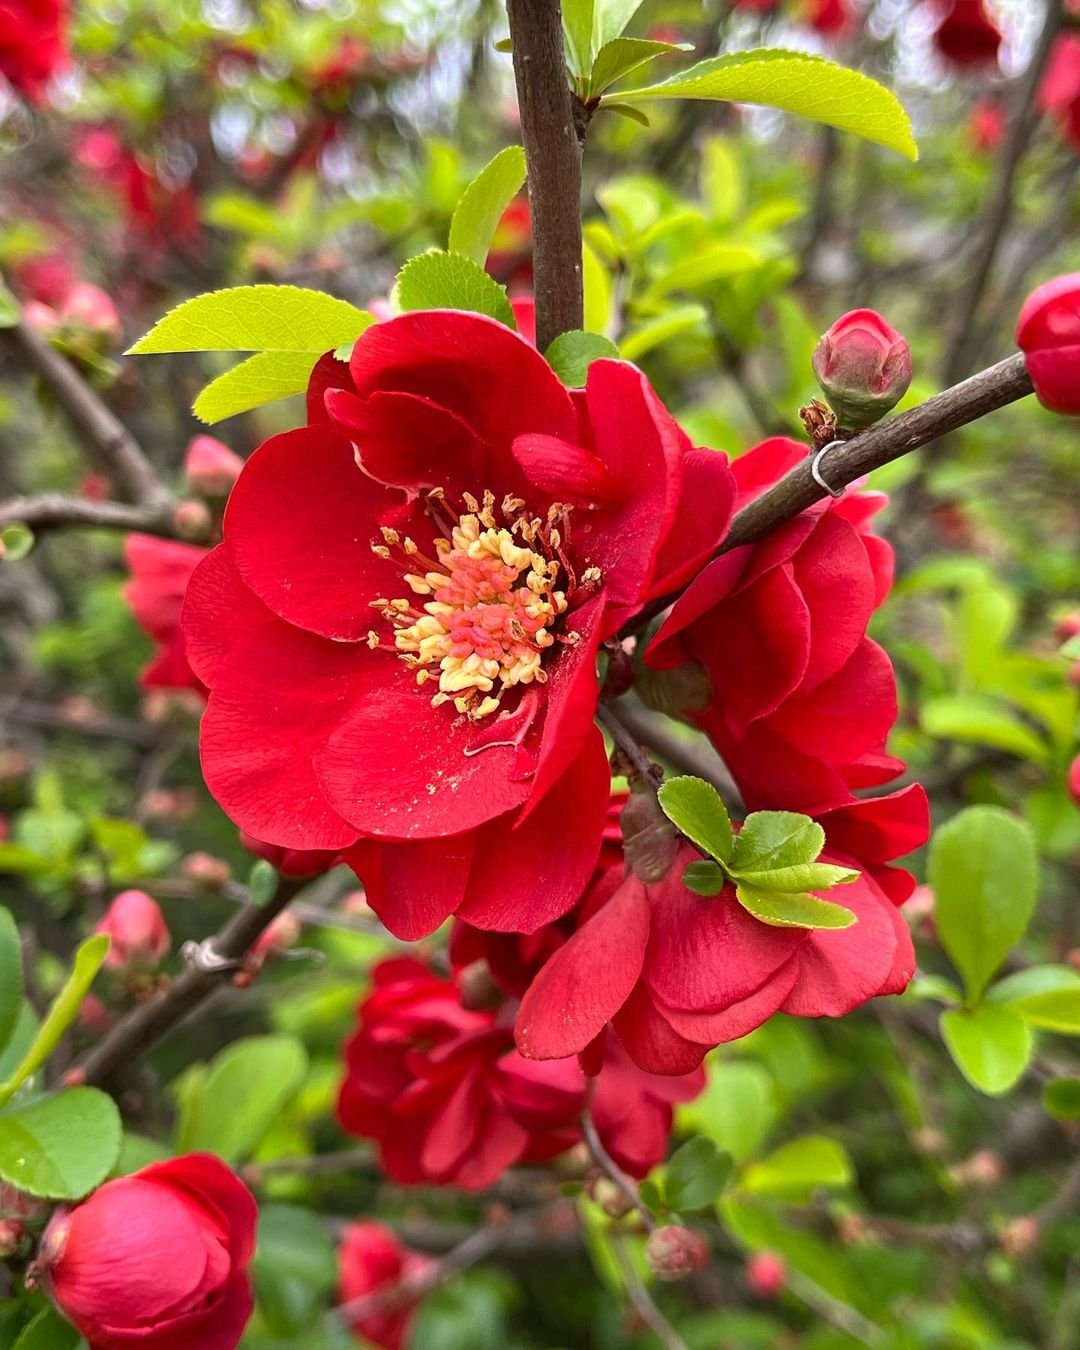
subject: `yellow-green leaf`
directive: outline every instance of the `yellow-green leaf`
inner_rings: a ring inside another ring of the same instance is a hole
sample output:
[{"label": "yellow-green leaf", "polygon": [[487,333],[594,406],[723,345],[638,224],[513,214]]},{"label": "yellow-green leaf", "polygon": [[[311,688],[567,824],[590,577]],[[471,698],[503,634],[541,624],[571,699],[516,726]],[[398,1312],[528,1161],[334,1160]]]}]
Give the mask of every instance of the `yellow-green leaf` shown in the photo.
[{"label": "yellow-green leaf", "polygon": [[320,356],[315,352],[260,351],[249,357],[206,385],[193,403],[193,413],[204,422],[213,423],[305,390],[313,367]]},{"label": "yellow-green leaf", "polygon": [[524,151],[520,146],[511,146],[499,152],[466,188],[451,220],[449,236],[449,252],[466,256],[480,266],[484,265],[498,221],[525,181],[526,167]]}]

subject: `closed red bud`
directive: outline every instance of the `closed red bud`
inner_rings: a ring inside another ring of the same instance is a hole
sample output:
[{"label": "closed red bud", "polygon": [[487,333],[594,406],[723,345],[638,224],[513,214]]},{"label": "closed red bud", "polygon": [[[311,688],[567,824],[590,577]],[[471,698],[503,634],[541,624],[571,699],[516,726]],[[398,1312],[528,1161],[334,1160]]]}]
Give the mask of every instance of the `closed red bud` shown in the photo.
[{"label": "closed red bud", "polygon": [[401,1290],[401,1296],[352,1319],[353,1330],[368,1343],[386,1350],[401,1350],[408,1344],[416,1298],[408,1296],[405,1291],[410,1284],[417,1286],[433,1263],[431,1258],[407,1249],[392,1232],[374,1221],[351,1224],[345,1231],[339,1255],[340,1297],[344,1305],[355,1304],[390,1288]]},{"label": "closed red bud", "polygon": [[1080,415],[1080,272],[1054,278],[1034,290],[1025,301],[1019,314],[1016,338],[1018,345],[1025,355],[1026,365],[1039,401],[1051,411],[1069,415]]},{"label": "closed red bud", "polygon": [[814,373],[842,429],[852,431],[871,425],[892,409],[908,389],[912,376],[911,354],[906,340],[875,310],[863,309],[849,312],[836,321],[817,343],[812,360]]},{"label": "closed red bud", "polygon": [[1063,644],[1073,637],[1080,635],[1080,608],[1058,618],[1055,624],[1055,634],[1059,642]]},{"label": "closed red bud", "polygon": [[625,1190],[608,1177],[601,1175],[592,1180],[587,1187],[590,1196],[610,1218],[618,1220],[630,1213],[635,1207]]},{"label": "closed red bud", "polygon": [[180,502],[174,511],[173,520],[177,532],[183,540],[194,542],[203,542],[209,538],[212,527],[212,518],[206,505],[201,501],[188,499]]},{"label": "closed red bud", "polygon": [[86,996],[79,1010],[78,1021],[80,1028],[89,1033],[96,1035],[102,1034],[111,1027],[113,1020],[112,1016],[99,998],[91,993]]},{"label": "closed red bud", "polygon": [[1017,1260],[1023,1260],[1032,1254],[1038,1246],[1041,1238],[1041,1231],[1037,1222],[1029,1217],[1023,1216],[1011,1220],[1005,1225],[1000,1234],[1000,1242],[1003,1249],[1007,1254]]},{"label": "closed red bud", "polygon": [[786,1287],[788,1272],[786,1262],[780,1254],[766,1249],[754,1253],[746,1260],[745,1277],[748,1288],[760,1298],[773,1299]]},{"label": "closed red bud", "polygon": [[96,285],[84,282],[75,284],[67,295],[60,312],[61,321],[69,326],[87,329],[113,340],[118,340],[121,333],[121,321],[116,306],[108,294]]},{"label": "closed red bud", "polygon": [[181,872],[186,879],[209,888],[218,889],[228,883],[232,874],[230,865],[224,860],[204,852],[195,852],[184,858],[181,864]]},{"label": "closed red bud", "polygon": [[1080,807],[1080,755],[1077,755],[1070,765],[1067,776],[1067,789],[1076,804]]},{"label": "closed red bud", "polygon": [[709,1246],[701,1235],[676,1224],[657,1228],[649,1235],[646,1245],[646,1257],[650,1268],[659,1280],[676,1282],[705,1268],[709,1260]]},{"label": "closed red bud", "polygon": [[959,1184],[981,1188],[990,1188],[996,1186],[1003,1180],[1005,1173],[1004,1162],[1000,1154],[992,1150],[985,1149],[977,1151],[951,1170],[954,1178]]},{"label": "closed red bud", "polygon": [[173,1350],[189,1346],[205,1350],[236,1350],[251,1315],[254,1303],[247,1268],[254,1250],[257,1212],[253,1197],[235,1175],[216,1157],[196,1154],[153,1165],[133,1175],[108,1182],[77,1207],[57,1209],[47,1228],[31,1274],[95,1350]]},{"label": "closed red bud", "polygon": [[170,950],[171,936],[158,904],[145,892],[133,889],[123,892],[115,897],[94,932],[109,935],[111,944],[105,963],[106,969],[132,971],[153,969]]},{"label": "closed red bud", "polygon": [[284,911],[276,917],[257,939],[249,954],[258,960],[261,965],[271,954],[292,948],[299,939],[302,929],[300,921],[294,914]]},{"label": "closed red bud", "polygon": [[243,460],[219,440],[209,435],[201,435],[193,439],[187,449],[184,464],[185,482],[188,490],[195,494],[212,498],[223,498],[227,496],[243,467]]}]

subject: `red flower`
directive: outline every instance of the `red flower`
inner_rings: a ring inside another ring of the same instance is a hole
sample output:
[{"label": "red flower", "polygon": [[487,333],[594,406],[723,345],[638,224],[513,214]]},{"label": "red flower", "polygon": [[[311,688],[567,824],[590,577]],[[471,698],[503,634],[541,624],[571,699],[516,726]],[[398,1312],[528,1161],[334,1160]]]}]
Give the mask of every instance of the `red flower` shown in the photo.
[{"label": "red flower", "polygon": [[122,892],[114,898],[94,932],[107,934],[112,941],[105,962],[106,968],[114,970],[145,969],[155,967],[169,951],[171,943],[170,933],[159,906],[151,896],[140,890],[134,889]]},{"label": "red flower", "polygon": [[999,149],[1004,138],[1006,123],[1006,113],[1001,103],[994,99],[984,99],[975,104],[972,110],[969,123],[969,136],[975,148],[982,153],[992,153]]},{"label": "red flower", "polygon": [[198,565],[208,555],[205,548],[140,534],[130,534],[125,541],[125,557],[133,577],[124,589],[124,595],[140,626],[156,643],[156,651],[151,662],[142,673],[141,682],[145,688],[183,689],[193,688],[203,694],[205,687],[188,663],[185,639],[180,626],[181,611],[189,582]]},{"label": "red flower", "polygon": [[1067,773],[1066,785],[1069,794],[1075,803],[1080,807],[1080,754],[1072,760]]},{"label": "red flower", "polygon": [[84,1335],[94,1350],[236,1350],[251,1315],[254,1304],[247,1269],[254,1250],[257,1210],[250,1192],[220,1160],[209,1155],[194,1154],[150,1166],[133,1175],[108,1182],[79,1206],[58,1208],[45,1231],[35,1272],[65,1317]]},{"label": "red flower", "polygon": [[812,360],[814,373],[837,417],[841,427],[850,430],[860,429],[877,421],[893,408],[909,387],[913,375],[909,344],[880,314],[870,308],[848,312],[835,321],[817,343]]},{"label": "red flower", "polygon": [[[696,661],[706,673],[711,690],[706,707],[685,713],[706,731],[729,766],[749,806],[815,812],[849,801],[852,788],[880,784],[904,767],[884,753],[884,741],[897,716],[895,680],[889,657],[866,633],[869,618],[892,584],[891,547],[870,531],[869,520],[887,500],[875,493],[853,493],[840,500],[816,504],[757,544],[732,551],[707,567],[680,598],[645,654],[648,666],[668,671]],[[740,507],[806,456],[804,445],[773,437],[734,463]]]},{"label": "red flower", "polygon": [[1038,107],[1056,117],[1066,140],[1080,152],[1080,37],[1068,32],[1060,37],[1056,41],[1038,93]]},{"label": "red flower", "polygon": [[988,13],[983,0],[952,0],[933,34],[933,42],[940,55],[950,64],[962,70],[974,67],[996,64],[1003,35]]},{"label": "red flower", "polygon": [[264,843],[241,830],[240,841],[245,849],[268,862],[284,876],[295,879],[304,879],[323,874],[341,862],[341,856],[336,851],[292,850]]},{"label": "red flower", "polygon": [[723,455],[693,450],[635,367],[608,359],[593,363],[585,391],[569,392],[528,342],[493,320],[459,311],[412,312],[369,328],[356,344],[350,365],[324,357],[308,390],[311,426],[271,438],[246,462],[226,510],[223,543],[193,577],[184,619],[193,667],[213,690],[202,730],[203,775],[220,804],[251,835],[286,848],[346,850],[376,912],[398,937],[419,938],[456,911],[478,927],[535,931],[574,904],[595,862],[609,793],[609,771],[595,716],[597,646],[648,598],[687,579],[722,537],[730,512],[732,481]]},{"label": "red flower", "polygon": [[826,36],[834,37],[842,33],[852,20],[852,15],[848,7],[848,0],[807,0],[803,15],[804,20],[819,33]]},{"label": "red flower", "polygon": [[[374,989],[359,1008],[360,1026],[346,1047],[346,1078],[339,1097],[338,1115],[347,1131],[377,1141],[384,1171],[400,1184],[433,1183],[481,1190],[518,1162],[544,1161],[569,1148],[579,1140],[578,1120],[586,1101],[587,1080],[573,1057],[538,1065],[515,1051],[509,1020],[498,1012],[464,1009],[456,983],[433,976],[422,963],[405,958],[381,962],[373,973]],[[663,1157],[671,1124],[672,1102],[693,1098],[704,1085],[700,1077],[670,1082],[640,1072],[613,1042],[596,1078],[591,1110],[604,1145],[627,1171],[642,1177]]]},{"label": "red flower", "polygon": [[49,78],[67,63],[67,41],[68,7],[66,0],[0,0],[0,73],[32,102],[40,101]]},{"label": "red flower", "polygon": [[189,491],[212,498],[226,498],[242,469],[244,461],[228,447],[214,437],[207,435],[201,435],[192,439],[185,454],[184,465],[185,483]]},{"label": "red flower", "polygon": [[1016,338],[1018,345],[1025,354],[1027,369],[1040,402],[1054,412],[1080,416],[1080,272],[1054,278],[1035,289],[1026,299],[1019,314]]},{"label": "red flower", "polygon": [[863,869],[862,877],[844,887],[841,902],[858,916],[856,924],[845,930],[812,930],[766,926],[743,909],[730,886],[713,898],[700,897],[682,886],[682,873],[701,856],[689,845],[681,845],[672,871],[660,882],[648,885],[631,873],[544,966],[523,999],[516,1021],[516,1041],[524,1054],[541,1060],[585,1052],[610,1022],[635,1063],[651,1073],[686,1073],[698,1064],[711,1046],[746,1035],[779,1010],[797,1016],[843,1016],[872,997],[903,991],[915,970],[910,934],[895,905],[911,891],[911,878],[884,865],[925,842],[928,822],[925,793],[915,785],[889,798],[855,802],[820,817],[827,836],[823,860]]},{"label": "red flower", "polygon": [[[339,1254],[340,1283],[339,1291],[342,1304],[350,1304],[417,1279],[433,1264],[430,1258],[406,1248],[392,1231],[375,1222],[361,1222],[349,1225],[344,1234]],[[392,1305],[349,1319],[357,1335],[384,1350],[400,1350],[407,1343],[416,1300],[397,1301],[396,1297]]]}]

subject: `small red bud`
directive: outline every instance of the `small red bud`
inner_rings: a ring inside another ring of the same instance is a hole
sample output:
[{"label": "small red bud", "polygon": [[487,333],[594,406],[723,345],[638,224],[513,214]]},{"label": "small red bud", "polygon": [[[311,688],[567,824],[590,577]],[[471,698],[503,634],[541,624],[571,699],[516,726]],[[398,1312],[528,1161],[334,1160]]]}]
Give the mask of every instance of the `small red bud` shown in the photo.
[{"label": "small red bud", "polygon": [[184,463],[185,485],[191,493],[213,499],[223,499],[227,496],[243,468],[244,461],[218,439],[208,435],[201,435],[193,439],[187,449]]},{"label": "small red bud", "polygon": [[212,528],[212,517],[205,503],[192,499],[180,501],[176,508],[173,517],[175,528],[182,539],[192,542],[203,542],[209,539]]},{"label": "small red bud", "polygon": [[836,321],[817,343],[812,360],[814,373],[843,429],[849,431],[859,430],[877,421],[895,406],[910,385],[912,374],[910,349],[905,339],[876,311],[864,309],[849,312]]},{"label": "small red bud", "polygon": [[1005,1225],[1000,1234],[1000,1242],[1004,1251],[1015,1260],[1024,1260],[1036,1250],[1041,1239],[1041,1231],[1037,1222],[1030,1217],[1022,1216],[1011,1220]]},{"label": "small red bud", "polygon": [[999,1184],[1003,1180],[1005,1173],[1004,1161],[999,1153],[989,1149],[983,1149],[975,1152],[950,1170],[951,1177],[959,1185],[977,1188],[991,1188]]},{"label": "small red bud", "polygon": [[617,1220],[623,1218],[634,1209],[634,1204],[623,1188],[607,1176],[599,1175],[589,1182],[587,1189],[590,1196],[601,1208],[608,1217]]},{"label": "small red bud", "polygon": [[79,1010],[78,1023],[83,1030],[94,1035],[101,1035],[112,1026],[113,1020],[112,1016],[100,999],[96,995],[91,993],[86,996]]},{"label": "small red bud", "polygon": [[658,1279],[672,1282],[677,1281],[705,1268],[708,1263],[710,1255],[708,1244],[701,1235],[680,1226],[670,1225],[655,1229],[649,1236],[646,1245],[646,1258],[651,1269]]},{"label": "small red bud", "polygon": [[1072,638],[1080,635],[1080,608],[1059,618],[1055,624],[1055,635],[1058,641],[1063,644]]},{"label": "small red bud", "polygon": [[181,872],[186,879],[209,889],[219,889],[229,882],[232,874],[230,865],[224,860],[204,852],[195,852],[184,858],[181,864]]},{"label": "small red bud", "polygon": [[110,970],[131,972],[152,970],[169,951],[171,944],[170,933],[159,906],[148,893],[133,889],[117,895],[94,931],[110,936],[111,946],[104,965]]},{"label": "small red bud", "polygon": [[786,1262],[780,1254],[769,1250],[753,1252],[746,1261],[745,1276],[748,1288],[759,1297],[765,1299],[775,1298],[786,1286],[788,1273]]},{"label": "small red bud", "polygon": [[1080,755],[1077,755],[1071,763],[1067,775],[1067,790],[1075,803],[1080,807]]}]

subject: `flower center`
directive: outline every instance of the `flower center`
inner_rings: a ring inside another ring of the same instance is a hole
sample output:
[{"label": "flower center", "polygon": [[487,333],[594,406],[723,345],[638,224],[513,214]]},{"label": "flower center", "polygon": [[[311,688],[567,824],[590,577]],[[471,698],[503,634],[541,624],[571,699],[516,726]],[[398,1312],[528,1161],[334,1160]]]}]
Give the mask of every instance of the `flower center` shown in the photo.
[{"label": "flower center", "polygon": [[[452,702],[457,711],[477,721],[495,712],[508,688],[547,681],[542,657],[558,641],[573,641],[576,635],[553,632],[577,583],[561,548],[569,507],[554,505],[545,520],[528,516],[520,499],[507,497],[502,504],[502,524],[496,516],[494,494],[486,492],[482,504],[466,493],[464,513],[454,515],[438,491],[428,497],[429,511],[444,533],[433,541],[434,558],[423,553],[413,540],[390,528],[382,528],[383,543],[372,546],[380,557],[401,559],[404,579],[415,599],[380,599],[371,603],[393,627],[393,648],[414,672],[419,687],[437,681],[432,706]],[[384,645],[378,632],[370,632],[367,640],[373,649]],[[582,580],[591,584],[600,578],[586,573]]]}]

